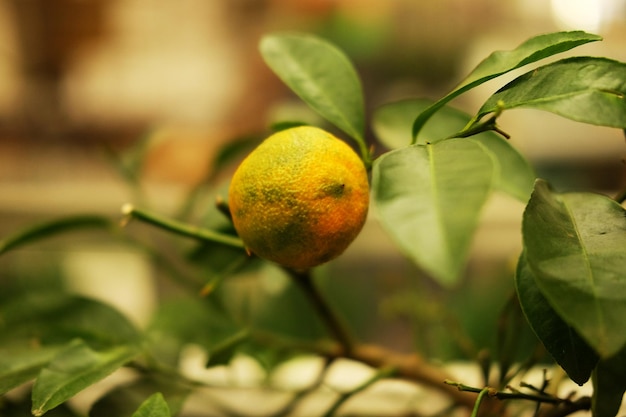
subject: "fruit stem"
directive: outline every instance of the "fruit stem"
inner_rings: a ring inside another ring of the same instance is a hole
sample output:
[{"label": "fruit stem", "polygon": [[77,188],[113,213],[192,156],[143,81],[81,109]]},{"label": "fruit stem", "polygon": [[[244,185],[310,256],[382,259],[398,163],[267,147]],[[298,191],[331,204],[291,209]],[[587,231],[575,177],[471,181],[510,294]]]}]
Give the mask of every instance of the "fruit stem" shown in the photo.
[{"label": "fruit stem", "polygon": [[133,218],[183,236],[189,237],[204,241],[209,241],[219,243],[224,245],[244,249],[244,244],[239,238],[225,234],[187,224],[143,210],[135,208],[132,204],[126,204],[121,208],[122,213],[125,217],[124,224],[129,220]]},{"label": "fruit stem", "polygon": [[342,347],[343,351],[343,356],[347,357],[351,357],[355,344],[351,335],[339,317],[327,302],[313,282],[310,270],[301,272],[293,270],[288,270],[293,279],[300,287],[309,300],[330,333]]}]

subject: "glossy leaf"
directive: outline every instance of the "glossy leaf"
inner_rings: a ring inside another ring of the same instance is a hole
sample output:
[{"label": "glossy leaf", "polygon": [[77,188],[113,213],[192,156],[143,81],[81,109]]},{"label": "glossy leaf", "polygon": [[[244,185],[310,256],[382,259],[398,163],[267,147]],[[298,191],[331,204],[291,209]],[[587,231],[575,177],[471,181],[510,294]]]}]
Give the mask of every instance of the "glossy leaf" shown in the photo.
[{"label": "glossy leaf", "polygon": [[77,215],[44,222],[27,228],[5,238],[0,241],[0,254],[24,245],[33,243],[40,240],[71,231],[82,229],[107,229],[113,227],[113,222],[109,219],[105,217],[96,215]]},{"label": "glossy leaf", "polygon": [[[527,202],[534,184],[535,174],[530,164],[510,143],[492,132],[484,132],[466,139],[479,142],[492,157],[496,165],[497,174],[494,178],[494,189],[502,191],[518,199],[523,202]],[[384,105],[375,112],[373,118],[373,128],[379,139],[387,146],[392,149],[404,147],[410,142],[410,129],[415,114],[428,107],[433,101],[422,99],[410,99]],[[471,119],[470,115],[449,106],[444,106],[435,114],[427,125],[420,132],[417,138],[417,144],[436,143],[463,129]]]},{"label": "glossy leaf", "polygon": [[118,385],[113,389],[102,396],[94,403],[89,411],[89,417],[108,417],[112,416],[121,417],[131,417],[135,411],[142,406],[146,399],[155,393],[161,393],[167,405],[169,412],[173,415],[177,415],[180,411],[189,395],[192,391],[192,387],[182,376],[179,378],[173,375],[162,373],[154,373],[151,375],[146,375],[127,384]]},{"label": "glossy leaf", "polygon": [[[496,365],[498,372],[498,385],[503,386],[511,381],[511,379],[526,372],[537,363],[540,342],[525,316],[516,293],[512,293],[497,315],[496,328],[495,348],[493,352],[492,361],[481,359],[483,374],[487,379],[492,365]],[[494,292],[489,292],[493,296]]]},{"label": "glossy leaf", "polygon": [[383,225],[405,253],[409,257],[441,283],[445,285],[454,284],[458,279],[465,264],[468,251],[481,210],[491,190],[494,168],[492,159],[478,143],[462,139],[453,139],[430,145],[417,145],[386,153],[375,161],[372,180],[373,198]]},{"label": "glossy leaf", "polygon": [[538,287],[561,318],[572,327],[603,357],[608,357],[618,352],[626,343],[626,275],[626,212],[618,203],[602,195],[587,193],[568,193],[560,194],[553,192],[545,181],[538,180],[523,217],[523,240],[527,260]]},{"label": "glossy leaf", "polygon": [[23,345],[22,346],[0,347],[0,395],[22,384],[35,378],[42,368],[57,354],[61,347],[59,346],[51,346],[43,347]]},{"label": "glossy leaf", "polygon": [[133,413],[132,417],[170,417],[171,415],[169,408],[163,396],[160,392],[157,392],[152,395],[142,403],[135,413]]},{"label": "glossy leaf", "polygon": [[622,349],[619,353],[607,359],[600,361],[593,375],[593,383],[594,391],[592,399],[592,409],[594,417],[613,417],[617,416],[626,391],[626,360],[626,349]]},{"label": "glossy leaf", "polygon": [[80,338],[97,347],[107,347],[120,344],[137,343],[141,340],[141,335],[128,319],[110,306],[94,300],[72,295],[53,293],[46,294],[32,294],[14,299],[10,302],[0,305],[0,343],[13,342],[18,340],[36,342],[42,345],[53,345],[64,344],[75,338]]},{"label": "glossy leaf", "polygon": [[600,36],[595,35],[580,31],[573,31],[569,32],[560,32],[545,34],[533,37],[524,42],[514,49],[509,51],[495,51],[485,59],[454,89],[441,99],[430,106],[417,117],[413,125],[413,136],[416,137],[429,118],[448,102],[463,93],[483,83],[501,75],[523,66],[571,49],[583,44],[601,40]]},{"label": "glossy leaf", "polygon": [[[372,115],[372,129],[381,143],[390,149],[398,149],[410,145],[412,140],[411,129],[416,114],[420,113],[433,104],[433,100],[417,98],[419,99],[409,99],[388,103],[377,108]],[[429,123],[420,131],[416,140],[417,144],[435,143],[449,136],[464,126],[469,121],[470,117],[457,117],[461,112],[456,113],[449,107],[445,106],[433,116]]]},{"label": "glossy leaf", "polygon": [[584,384],[590,377],[598,361],[598,357],[594,350],[582,339],[574,329],[563,320],[551,306],[536,284],[534,274],[530,269],[524,255],[522,255],[519,260],[515,278],[516,287],[520,303],[525,316],[531,327],[555,361],[565,370],[570,378],[579,385]]},{"label": "glossy leaf", "polygon": [[351,62],[344,53],[330,43],[322,39],[308,34],[285,33],[265,36],[260,43],[260,51],[266,63],[290,89],[323,117],[356,140],[363,154],[367,153],[364,139],[365,121],[364,98],[359,77]]},{"label": "glossy leaf", "polygon": [[107,376],[134,358],[140,352],[135,345],[123,345],[114,347],[101,351],[95,351],[80,340],[76,340],[58,353],[47,366],[43,368],[35,382],[32,393],[32,412],[34,416],[39,416],[64,402],[82,390]]},{"label": "glossy leaf", "polygon": [[536,176],[531,165],[509,142],[495,134],[489,133],[485,133],[466,139],[478,142],[493,159],[495,164],[495,171],[493,188],[506,193],[524,203],[526,203],[530,197]]},{"label": "glossy leaf", "polygon": [[[29,397],[20,396],[16,399],[10,398],[3,398],[1,412],[2,417],[32,417],[30,410],[30,404],[31,402]],[[86,417],[85,414],[82,414],[72,406],[67,404],[62,404],[47,414],[47,417]]]},{"label": "glossy leaf", "polygon": [[548,111],[573,120],[591,124],[626,129],[626,63],[603,58],[583,57],[576,57],[563,60],[538,68],[519,77],[505,86],[488,99],[478,112],[478,117],[501,109],[530,108]]}]

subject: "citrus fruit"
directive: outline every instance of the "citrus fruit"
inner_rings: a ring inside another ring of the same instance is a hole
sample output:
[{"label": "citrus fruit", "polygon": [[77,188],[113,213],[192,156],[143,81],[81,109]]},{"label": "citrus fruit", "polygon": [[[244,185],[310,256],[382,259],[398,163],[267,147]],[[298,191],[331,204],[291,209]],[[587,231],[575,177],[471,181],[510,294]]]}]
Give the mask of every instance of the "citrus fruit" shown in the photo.
[{"label": "citrus fruit", "polygon": [[366,169],[358,155],[344,142],[324,130],[308,126],[301,126],[281,131],[270,136],[246,157],[234,173],[229,189],[229,204],[234,226],[249,252],[287,267],[300,270],[313,267],[333,259],[342,253],[360,232],[367,216],[369,201],[369,187]]}]

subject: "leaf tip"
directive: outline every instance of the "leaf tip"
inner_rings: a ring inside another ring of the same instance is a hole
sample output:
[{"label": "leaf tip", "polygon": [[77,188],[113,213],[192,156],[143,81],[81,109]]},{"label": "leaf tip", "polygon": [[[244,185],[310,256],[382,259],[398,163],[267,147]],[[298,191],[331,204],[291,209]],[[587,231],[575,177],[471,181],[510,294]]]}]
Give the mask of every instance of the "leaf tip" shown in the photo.
[{"label": "leaf tip", "polygon": [[271,42],[273,40],[274,36],[273,34],[264,34],[259,40],[258,44],[258,48],[262,55],[268,46]]}]

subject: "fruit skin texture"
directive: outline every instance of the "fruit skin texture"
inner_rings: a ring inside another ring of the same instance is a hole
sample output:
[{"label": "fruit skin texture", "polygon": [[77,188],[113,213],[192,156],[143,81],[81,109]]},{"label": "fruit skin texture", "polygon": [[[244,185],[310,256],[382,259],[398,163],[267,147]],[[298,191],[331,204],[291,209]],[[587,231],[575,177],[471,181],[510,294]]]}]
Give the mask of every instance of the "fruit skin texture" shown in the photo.
[{"label": "fruit skin texture", "polygon": [[281,131],[269,137],[247,156],[235,172],[229,188],[229,205],[235,229],[249,251],[261,257],[293,269],[304,270],[326,262],[340,255],[360,232],[366,219],[369,203],[369,186],[366,169],[360,158],[346,143],[320,128],[302,126]]}]

